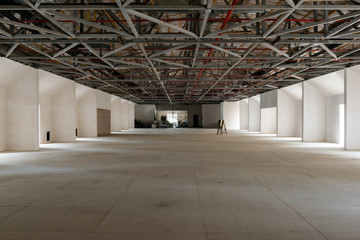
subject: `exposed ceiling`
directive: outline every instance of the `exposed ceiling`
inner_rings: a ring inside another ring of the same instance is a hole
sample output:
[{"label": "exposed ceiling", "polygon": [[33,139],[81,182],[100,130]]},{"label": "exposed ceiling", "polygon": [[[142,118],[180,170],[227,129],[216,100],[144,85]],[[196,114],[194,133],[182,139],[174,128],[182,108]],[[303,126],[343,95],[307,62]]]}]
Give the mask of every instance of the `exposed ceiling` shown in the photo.
[{"label": "exposed ceiling", "polygon": [[288,0],[89,0],[1,0],[0,5],[0,53],[9,58],[28,65],[46,70],[84,84],[138,103],[172,103],[176,104],[217,103],[226,100],[237,100],[289,85],[360,63],[360,1]]}]

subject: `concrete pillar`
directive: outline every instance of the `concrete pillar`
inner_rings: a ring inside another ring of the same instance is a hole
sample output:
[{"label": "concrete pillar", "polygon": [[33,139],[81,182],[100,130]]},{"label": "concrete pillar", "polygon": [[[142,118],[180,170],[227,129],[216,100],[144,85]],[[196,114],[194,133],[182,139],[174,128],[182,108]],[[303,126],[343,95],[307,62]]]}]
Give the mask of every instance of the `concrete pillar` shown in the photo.
[{"label": "concrete pillar", "polygon": [[0,88],[0,152],[3,151],[5,151],[7,147],[6,140],[5,135],[6,137],[6,111],[7,103],[6,90],[2,88]]},{"label": "concrete pillar", "polygon": [[6,113],[7,119],[7,150],[18,150],[22,151],[29,150],[39,150],[39,135],[38,129],[39,115],[38,111],[39,103],[39,96],[38,73],[39,72],[34,69],[28,71],[27,75],[11,84],[7,89],[7,109]]},{"label": "concrete pillar", "polygon": [[302,83],[286,87],[278,90],[278,128],[278,137],[302,137]]},{"label": "concrete pillar", "polygon": [[360,93],[360,83],[359,78],[360,70],[360,66],[355,66],[350,68],[346,69],[346,74],[345,81],[346,79],[345,88],[345,124],[346,122],[345,129],[345,149],[352,150],[360,150]]},{"label": "concrete pillar", "polygon": [[324,94],[317,89],[317,88],[307,81],[303,83],[303,141],[307,142],[308,141],[325,141],[326,136],[325,135],[326,106],[326,99]]},{"label": "concrete pillar", "polygon": [[263,134],[277,134],[277,108],[275,107],[271,108],[269,108],[261,109],[261,128],[260,133]]},{"label": "concrete pillar", "polygon": [[77,112],[77,121],[78,137],[97,137],[97,105],[96,90],[76,83],[76,90]]},{"label": "concrete pillar", "polygon": [[239,102],[240,112],[240,130],[248,130],[249,128],[249,112],[248,99],[244,99]]},{"label": "concrete pillar", "polygon": [[240,118],[239,111],[239,101],[235,101],[237,102],[225,102],[221,103],[222,107],[221,106],[223,119],[225,122],[225,126],[226,124],[227,129],[237,129],[237,131],[240,127],[240,121],[239,116]]},{"label": "concrete pillar", "polygon": [[256,95],[258,96],[254,96],[248,99],[249,113],[249,131],[260,131],[261,120],[260,101],[260,95]]},{"label": "concrete pillar", "polygon": [[111,95],[105,92],[98,90],[96,90],[97,102],[97,135],[106,135],[111,134]]},{"label": "concrete pillar", "polygon": [[[75,131],[76,127],[76,115],[75,82],[54,74],[39,69],[39,81],[40,103],[40,143],[53,142],[76,142],[76,137]],[[50,139],[47,139],[49,135]]]},{"label": "concrete pillar", "polygon": [[277,134],[277,90],[273,90],[273,91],[266,92],[260,95],[261,118],[261,125],[260,132],[263,134]]},{"label": "concrete pillar", "polygon": [[121,98],[113,95],[111,97],[111,131],[114,132],[120,132],[121,130]]},{"label": "concrete pillar", "polygon": [[135,128],[135,103],[131,102],[129,102],[129,113],[128,117],[129,125],[129,129],[131,129]]},{"label": "concrete pillar", "polygon": [[124,130],[128,130],[129,128],[129,101],[122,99],[121,102],[121,129]]},{"label": "concrete pillar", "polygon": [[39,148],[38,122],[39,114],[38,110],[39,100],[39,94],[38,71],[32,68],[5,58],[0,58],[0,101],[1,99],[0,110],[1,115],[0,120],[0,150],[19,151],[25,151],[38,150]]}]

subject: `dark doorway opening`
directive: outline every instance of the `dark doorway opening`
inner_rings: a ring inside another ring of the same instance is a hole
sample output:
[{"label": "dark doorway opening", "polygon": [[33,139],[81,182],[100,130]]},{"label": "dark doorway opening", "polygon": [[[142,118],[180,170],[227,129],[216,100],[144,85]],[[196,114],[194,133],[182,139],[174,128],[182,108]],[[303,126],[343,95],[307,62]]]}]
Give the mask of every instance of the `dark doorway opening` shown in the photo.
[{"label": "dark doorway opening", "polygon": [[199,115],[193,115],[193,127],[199,127]]}]

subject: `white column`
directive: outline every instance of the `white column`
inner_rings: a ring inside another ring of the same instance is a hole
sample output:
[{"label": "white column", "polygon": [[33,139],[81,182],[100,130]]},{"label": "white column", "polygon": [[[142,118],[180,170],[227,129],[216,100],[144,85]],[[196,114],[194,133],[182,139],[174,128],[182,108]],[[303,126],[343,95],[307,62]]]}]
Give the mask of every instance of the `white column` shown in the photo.
[{"label": "white column", "polygon": [[261,118],[260,103],[260,95],[250,97],[248,102],[249,110],[249,131],[260,131]]},{"label": "white column", "polygon": [[78,137],[97,137],[97,105],[96,90],[76,83],[76,88],[77,110],[77,119]]},{"label": "white column", "polygon": [[239,101],[235,101],[237,102],[225,102],[221,103],[222,107],[223,115],[222,113],[223,119],[227,128],[228,129],[236,129],[238,130],[240,126],[239,113]]},{"label": "white column", "polygon": [[38,71],[21,64],[17,63],[20,68],[28,68],[27,74],[18,78],[16,77],[17,71],[13,72],[14,81],[7,87],[7,104],[6,118],[7,126],[6,124],[7,137],[6,135],[7,143],[7,150],[21,151],[32,150],[39,150],[39,92]]},{"label": "white column", "polygon": [[75,82],[69,81],[61,87],[52,97],[52,122],[53,142],[76,142],[76,136],[75,131],[76,127],[75,120],[76,111],[75,106],[76,102],[75,93]]},{"label": "white column", "polygon": [[97,135],[106,135],[111,134],[111,95],[108,93],[98,90],[96,91],[97,99]]},{"label": "white column", "polygon": [[6,109],[7,105],[6,90],[2,88],[0,88],[0,152],[6,150],[6,137],[5,139],[6,133],[6,125],[5,127],[6,121]]},{"label": "white column", "polygon": [[129,113],[128,117],[129,125],[129,129],[131,129],[135,128],[135,103],[131,102],[129,102]]},{"label": "white column", "polygon": [[249,128],[249,108],[248,99],[244,99],[239,102],[240,112],[240,130],[248,130]]},{"label": "white column", "polygon": [[359,78],[360,70],[360,66],[355,66],[350,68],[346,69],[345,86],[345,142],[345,149],[352,150],[359,150],[360,148],[360,88],[360,83]]},{"label": "white column", "polygon": [[260,132],[263,134],[277,134],[277,90],[273,90],[273,91],[266,92],[260,95],[261,117],[261,125]]},{"label": "white column", "polygon": [[302,83],[283,88],[278,90],[278,137],[301,137],[302,133]]},{"label": "white column", "polygon": [[325,141],[326,137],[325,129],[326,113],[326,100],[325,95],[321,92],[314,86],[308,82],[304,82],[303,85],[303,141],[307,142],[308,141]]},{"label": "white column", "polygon": [[129,101],[122,99],[121,102],[121,125],[122,125],[121,129],[124,130],[128,130],[129,128]]},{"label": "white column", "polygon": [[[40,118],[40,143],[55,142],[76,142],[76,136],[75,131],[76,127],[76,109],[75,86],[75,82],[60,76],[41,70],[39,70]],[[50,139],[47,139],[47,132],[49,135]]]},{"label": "white column", "polygon": [[121,98],[113,95],[111,97],[111,131],[114,132],[120,132],[121,130]]}]

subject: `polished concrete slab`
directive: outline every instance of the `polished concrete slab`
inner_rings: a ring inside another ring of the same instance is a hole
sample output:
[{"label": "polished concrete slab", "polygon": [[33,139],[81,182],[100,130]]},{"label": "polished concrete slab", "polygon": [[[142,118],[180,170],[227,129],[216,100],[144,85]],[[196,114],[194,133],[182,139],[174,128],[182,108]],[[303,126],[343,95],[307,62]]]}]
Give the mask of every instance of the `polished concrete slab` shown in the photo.
[{"label": "polished concrete slab", "polygon": [[136,129],[98,138],[80,138],[77,143],[53,144],[42,145],[40,152],[0,153],[0,240],[23,240],[28,239],[45,240],[151,240],[303,240],[356,240],[360,238],[360,151],[343,151],[339,145],[330,143],[303,143],[297,138],[277,138],[271,135],[263,135],[241,131],[230,131],[229,135],[217,136],[214,129]]}]

